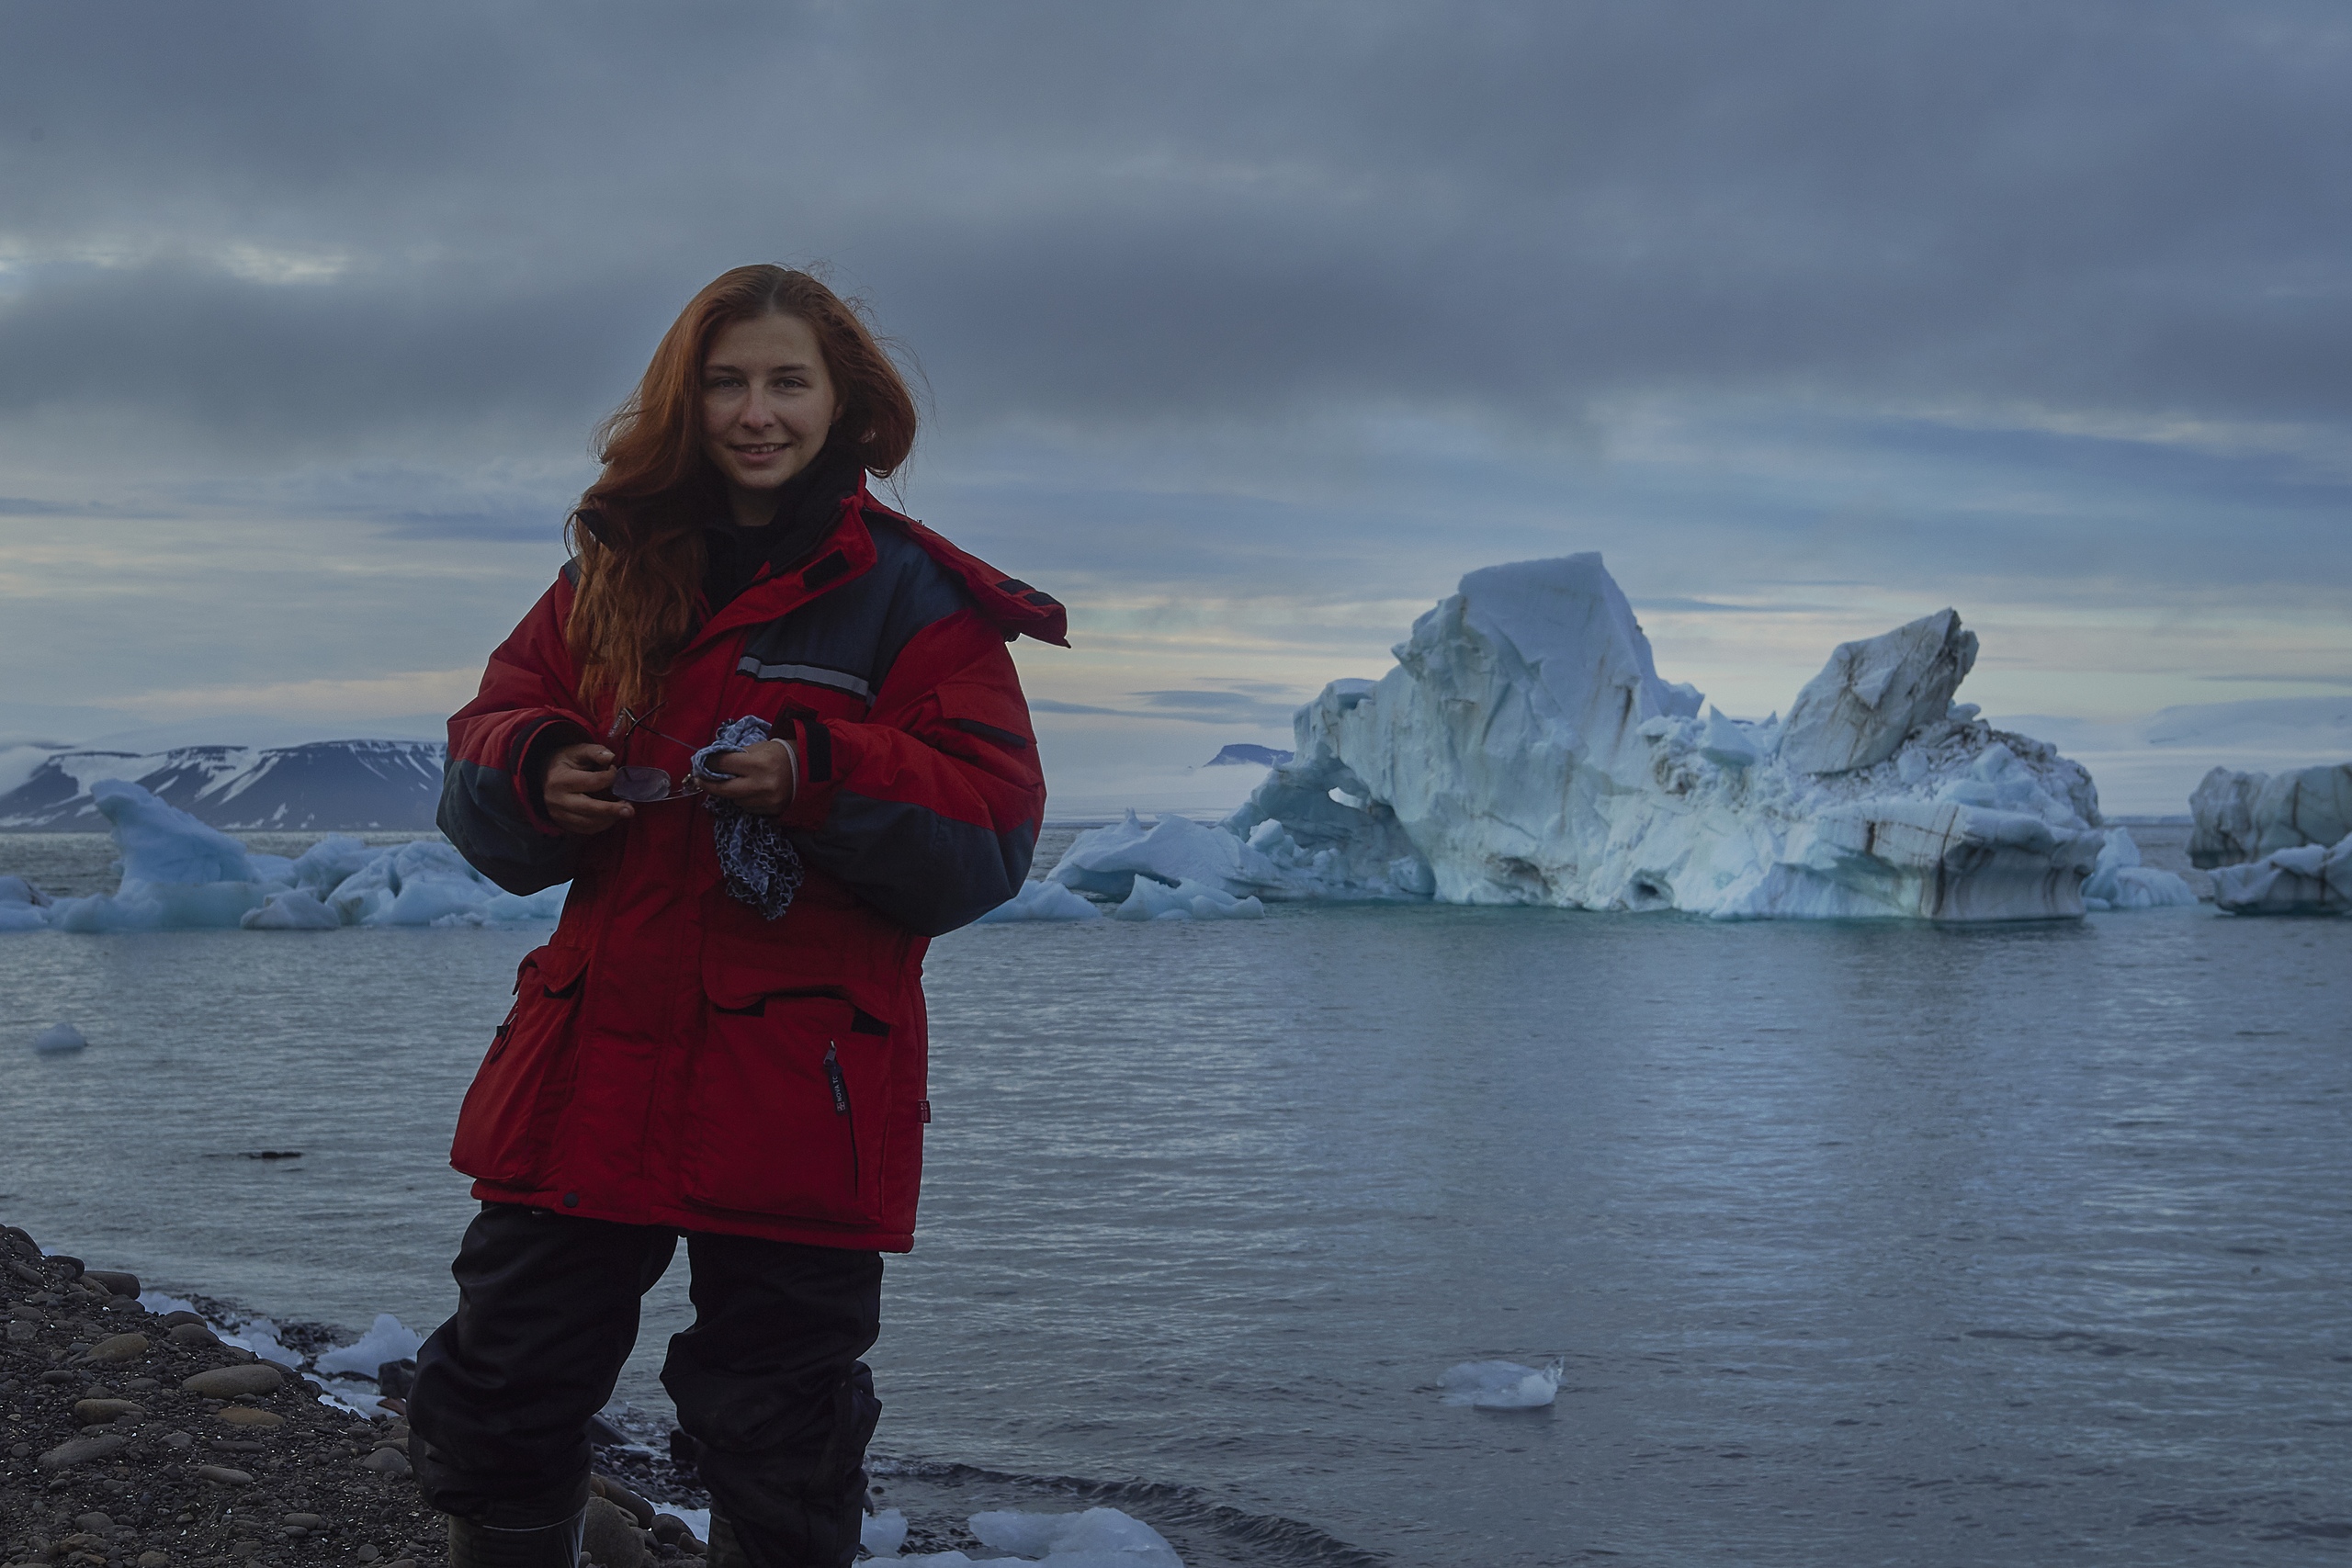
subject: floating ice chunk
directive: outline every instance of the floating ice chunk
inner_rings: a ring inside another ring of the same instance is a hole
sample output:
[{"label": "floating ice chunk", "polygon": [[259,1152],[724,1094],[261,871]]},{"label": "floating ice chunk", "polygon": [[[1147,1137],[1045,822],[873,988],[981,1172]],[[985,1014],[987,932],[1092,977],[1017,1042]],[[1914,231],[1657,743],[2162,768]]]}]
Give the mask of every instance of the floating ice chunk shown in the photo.
[{"label": "floating ice chunk", "polygon": [[910,1523],[902,1509],[890,1508],[881,1510],[864,1518],[861,1524],[861,1543],[865,1550],[877,1558],[894,1556],[903,1545],[909,1533]]},{"label": "floating ice chunk", "polygon": [[32,1042],[32,1049],[40,1054],[63,1054],[85,1049],[88,1043],[80,1031],[69,1023],[60,1022],[40,1032]]},{"label": "floating ice chunk", "polygon": [[50,923],[53,900],[19,876],[0,874],[0,932],[46,929]]},{"label": "floating ice chunk", "polygon": [[1556,1397],[1565,1367],[1557,1361],[1539,1370],[1504,1359],[1461,1363],[1448,1369],[1441,1377],[1444,1404],[1493,1409],[1524,1409],[1549,1406]]},{"label": "floating ice chunk", "polygon": [[491,923],[517,923],[555,920],[560,919],[571,884],[565,882],[523,897],[496,890],[481,909],[484,919]]},{"label": "floating ice chunk", "polygon": [[2328,848],[2315,843],[2275,852],[2253,863],[2216,867],[2211,873],[2217,907],[2229,913],[2243,915],[2342,914],[2352,911],[2352,833]]},{"label": "floating ice chunk", "polygon": [[1209,885],[1236,897],[1281,885],[1284,876],[1265,856],[1230,833],[1176,816],[1161,816],[1148,828],[1131,809],[1121,823],[1080,833],[1046,877],[1071,890],[1112,900],[1127,899],[1138,876],[1169,885],[1188,881]]},{"label": "floating ice chunk", "polygon": [[277,931],[330,931],[341,928],[340,918],[310,892],[290,890],[268,895],[262,908],[246,912],[240,919],[242,929]]},{"label": "floating ice chunk", "polygon": [[970,1516],[967,1524],[973,1535],[990,1549],[1059,1568],[1183,1568],[1172,1546],[1148,1525],[1117,1509],[1098,1506],[1075,1514],[1053,1514],[1019,1510],[986,1511]]},{"label": "floating ice chunk", "polygon": [[313,1369],[322,1374],[354,1374],[372,1379],[383,1363],[414,1358],[424,1340],[404,1326],[395,1314],[379,1313],[368,1331],[351,1345],[334,1348],[318,1355]]},{"label": "floating ice chunk", "polygon": [[348,834],[330,834],[316,842],[292,862],[293,886],[322,898],[384,852]]},{"label": "floating ice chunk", "polygon": [[107,779],[92,784],[90,793],[98,810],[107,818],[122,860],[125,883],[192,885],[258,881],[243,844],[161,800],[137,784]]},{"label": "floating ice chunk", "polygon": [[1083,921],[1102,919],[1102,912],[1095,905],[1060,883],[1050,881],[1029,881],[1011,899],[978,918],[981,924],[1024,921]]},{"label": "floating ice chunk", "polygon": [[2110,909],[2141,909],[2169,907],[2194,907],[2199,900],[2186,880],[2174,874],[2143,865],[2139,850],[2127,829],[2109,829],[2093,872],[2082,887],[2086,907]]},{"label": "floating ice chunk", "polygon": [[1800,692],[1781,732],[1780,754],[1792,769],[1827,775],[1867,767],[1892,757],[1913,730],[1949,716],[1953,694],[1974,663],[1978,644],[1973,633],[1962,630],[1956,611],[1946,609],[1875,637],[1840,644],[1822,671]]},{"label": "floating ice chunk", "polygon": [[2191,863],[2202,869],[2250,862],[2279,850],[2337,843],[2352,828],[2352,762],[2309,767],[2272,775],[2213,768],[2199,784],[2189,799],[2195,824],[2189,846]]},{"label": "floating ice chunk", "polygon": [[1127,920],[1261,919],[1265,915],[1263,903],[1255,897],[1236,898],[1215,886],[1187,880],[1170,887],[1138,874],[1126,899],[1111,912],[1114,919]]}]

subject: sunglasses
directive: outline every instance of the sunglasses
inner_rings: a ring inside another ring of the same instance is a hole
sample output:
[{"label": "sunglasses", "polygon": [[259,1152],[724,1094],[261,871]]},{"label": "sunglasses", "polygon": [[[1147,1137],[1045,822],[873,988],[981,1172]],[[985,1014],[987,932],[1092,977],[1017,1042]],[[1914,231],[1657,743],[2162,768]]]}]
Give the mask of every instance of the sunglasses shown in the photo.
[{"label": "sunglasses", "polygon": [[658,706],[641,716],[624,706],[617,710],[609,737],[618,745],[623,761],[616,769],[611,791],[616,798],[636,804],[650,804],[700,796],[699,789],[681,787],[681,782],[661,768],[627,762],[630,745],[639,731],[673,744],[690,754],[695,749],[654,728],[646,722]]}]

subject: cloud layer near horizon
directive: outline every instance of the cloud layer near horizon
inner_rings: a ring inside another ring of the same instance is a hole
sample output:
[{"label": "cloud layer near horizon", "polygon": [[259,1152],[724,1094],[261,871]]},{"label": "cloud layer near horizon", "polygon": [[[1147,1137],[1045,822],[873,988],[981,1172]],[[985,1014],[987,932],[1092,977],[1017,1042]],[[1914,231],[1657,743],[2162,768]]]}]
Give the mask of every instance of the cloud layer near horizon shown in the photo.
[{"label": "cloud layer near horizon", "polygon": [[[1761,709],[1845,637],[1953,602],[1989,635],[1973,692],[2042,711],[2124,711],[2237,694],[2204,679],[2350,674],[2352,427],[2350,20],[2328,5],[1747,6],[551,6],[16,7],[0,56],[0,592],[10,596],[7,660],[61,701],[169,707],[173,694],[441,670],[478,659],[546,579],[555,519],[589,473],[582,445],[684,297],[722,266],[754,257],[825,263],[920,359],[935,412],[907,500],[957,537],[1073,601],[1080,652],[1030,667],[1051,701],[1136,715],[1172,693],[1269,688],[1227,709],[1261,739],[1283,703],[1331,674],[1373,673],[1413,612],[1488,561],[1600,547],[1649,619],[1666,668]],[[360,562],[383,611],[347,638],[348,606]],[[104,624],[104,675],[60,651]],[[245,622],[201,669],[222,611]],[[170,588],[125,566],[166,558]]]}]

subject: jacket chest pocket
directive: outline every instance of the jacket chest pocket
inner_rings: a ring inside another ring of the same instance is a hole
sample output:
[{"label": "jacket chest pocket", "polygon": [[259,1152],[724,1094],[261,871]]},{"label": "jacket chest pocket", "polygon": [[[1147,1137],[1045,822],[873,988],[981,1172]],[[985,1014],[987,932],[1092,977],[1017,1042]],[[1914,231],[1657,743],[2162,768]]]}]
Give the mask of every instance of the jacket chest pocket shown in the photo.
[{"label": "jacket chest pocket", "polygon": [[518,971],[515,1005],[496,1033],[464,1100],[450,1155],[451,1165],[463,1173],[493,1184],[528,1187],[548,1164],[553,1125],[568,1089],[576,1055],[574,1024],[585,979],[587,950],[544,947],[526,956]]},{"label": "jacket chest pocket", "polygon": [[880,1224],[884,1208],[884,1164],[892,1062],[889,1024],[840,997],[787,991],[761,994],[713,984],[687,1089],[682,1190],[687,1201],[701,1208],[864,1227]]}]

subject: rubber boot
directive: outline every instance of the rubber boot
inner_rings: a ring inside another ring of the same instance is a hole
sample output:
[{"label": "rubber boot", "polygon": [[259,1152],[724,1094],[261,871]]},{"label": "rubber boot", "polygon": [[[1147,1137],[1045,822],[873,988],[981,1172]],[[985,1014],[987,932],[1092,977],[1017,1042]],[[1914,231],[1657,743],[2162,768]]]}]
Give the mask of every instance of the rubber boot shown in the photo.
[{"label": "rubber boot", "polygon": [[576,1568],[582,1549],[585,1514],[584,1506],[567,1520],[530,1529],[503,1529],[489,1527],[453,1517],[448,1518],[449,1568]]}]

